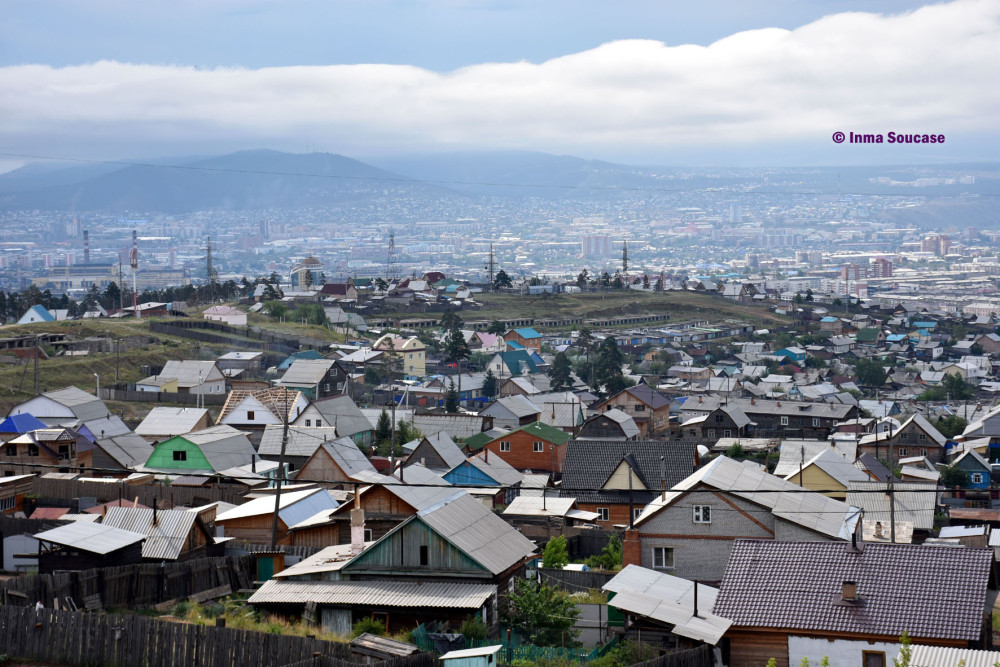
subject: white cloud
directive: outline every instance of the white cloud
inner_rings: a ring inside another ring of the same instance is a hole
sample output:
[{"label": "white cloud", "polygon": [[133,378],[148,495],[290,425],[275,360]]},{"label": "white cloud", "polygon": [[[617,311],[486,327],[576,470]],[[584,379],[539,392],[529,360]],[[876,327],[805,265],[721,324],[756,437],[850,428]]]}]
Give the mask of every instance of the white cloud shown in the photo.
[{"label": "white cloud", "polygon": [[538,64],[520,62],[476,65],[443,74],[408,66],[368,65],[214,70],[108,62],[61,68],[37,65],[0,67],[0,151],[103,157],[114,155],[166,154],[201,147],[303,147],[313,143],[333,152],[376,152],[393,150],[515,148],[585,153],[650,151],[803,142],[829,147],[832,131],[918,131],[950,134],[998,133],[1000,120],[1000,4],[994,0],[959,0],[893,16],[859,13],[831,15],[795,30],[769,29],[740,32],[706,47],[641,40],[618,41]]}]

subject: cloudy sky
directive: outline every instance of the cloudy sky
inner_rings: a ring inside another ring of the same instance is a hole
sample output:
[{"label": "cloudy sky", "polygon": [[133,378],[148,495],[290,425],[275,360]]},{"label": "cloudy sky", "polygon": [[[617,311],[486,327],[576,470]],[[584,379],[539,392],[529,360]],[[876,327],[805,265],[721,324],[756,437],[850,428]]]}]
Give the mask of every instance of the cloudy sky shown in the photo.
[{"label": "cloudy sky", "polygon": [[[696,3],[667,0],[144,0],[2,0],[0,16],[0,167],[19,163],[18,154],[106,160],[217,153],[263,147],[297,152],[320,150],[360,157],[433,151],[536,150],[628,162],[662,164],[890,164],[997,159],[1000,134],[1000,0],[963,0],[934,4],[900,0],[708,0]],[[830,136],[836,132],[921,132],[946,134],[944,146],[855,146],[834,144]]]}]

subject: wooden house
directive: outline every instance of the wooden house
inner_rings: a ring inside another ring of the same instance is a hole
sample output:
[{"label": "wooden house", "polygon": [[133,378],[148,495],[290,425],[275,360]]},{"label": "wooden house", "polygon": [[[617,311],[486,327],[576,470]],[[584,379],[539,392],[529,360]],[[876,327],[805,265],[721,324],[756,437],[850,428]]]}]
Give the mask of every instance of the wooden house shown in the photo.
[{"label": "wooden house", "polygon": [[295,476],[299,479],[313,481],[329,488],[338,488],[344,484],[356,481],[356,476],[363,471],[375,472],[375,468],[358,447],[350,438],[340,438],[333,441],[321,442]]},{"label": "wooden house", "polygon": [[140,563],[142,558],[142,543],[147,538],[145,534],[85,521],[75,521],[69,524],[35,534],[40,550],[38,561],[40,574],[49,574],[58,570],[80,570],[109,567]]},{"label": "wooden house", "polygon": [[[235,507],[217,515],[215,522],[217,528],[221,527],[224,535],[257,544],[270,544],[276,500],[270,493]],[[285,491],[281,494],[278,515],[278,542],[285,543],[287,530],[292,526],[299,524],[322,511],[335,509],[339,505],[326,489],[314,489]]]}]

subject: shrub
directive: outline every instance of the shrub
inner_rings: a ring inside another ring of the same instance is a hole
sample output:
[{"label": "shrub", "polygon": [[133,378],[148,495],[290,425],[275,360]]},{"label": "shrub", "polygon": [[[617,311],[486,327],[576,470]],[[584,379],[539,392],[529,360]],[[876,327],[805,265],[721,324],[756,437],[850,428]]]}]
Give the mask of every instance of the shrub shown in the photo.
[{"label": "shrub", "polygon": [[371,618],[363,618],[355,623],[352,629],[351,637],[356,638],[362,634],[367,633],[384,637],[386,629],[383,621]]},{"label": "shrub", "polygon": [[487,638],[488,634],[488,628],[479,616],[470,616],[463,621],[459,629],[459,633],[463,635],[466,639],[473,640],[483,640]]}]

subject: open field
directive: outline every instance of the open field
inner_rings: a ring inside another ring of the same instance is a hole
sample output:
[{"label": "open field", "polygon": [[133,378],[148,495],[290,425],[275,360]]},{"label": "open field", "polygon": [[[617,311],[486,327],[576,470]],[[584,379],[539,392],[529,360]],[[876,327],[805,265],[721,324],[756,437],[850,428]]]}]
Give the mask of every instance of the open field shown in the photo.
[{"label": "open field", "polygon": [[[483,294],[477,300],[484,304],[482,309],[460,311],[461,316],[468,321],[477,320],[554,319],[577,317],[584,319],[607,318],[624,315],[670,314],[670,322],[706,319],[710,322],[728,319],[747,321],[758,328],[788,325],[792,319],[775,314],[762,305],[742,305],[727,300],[719,296],[689,292],[651,292],[627,291],[618,292],[540,295],[536,296]],[[393,319],[421,318],[420,314],[398,312],[387,314]]]}]

